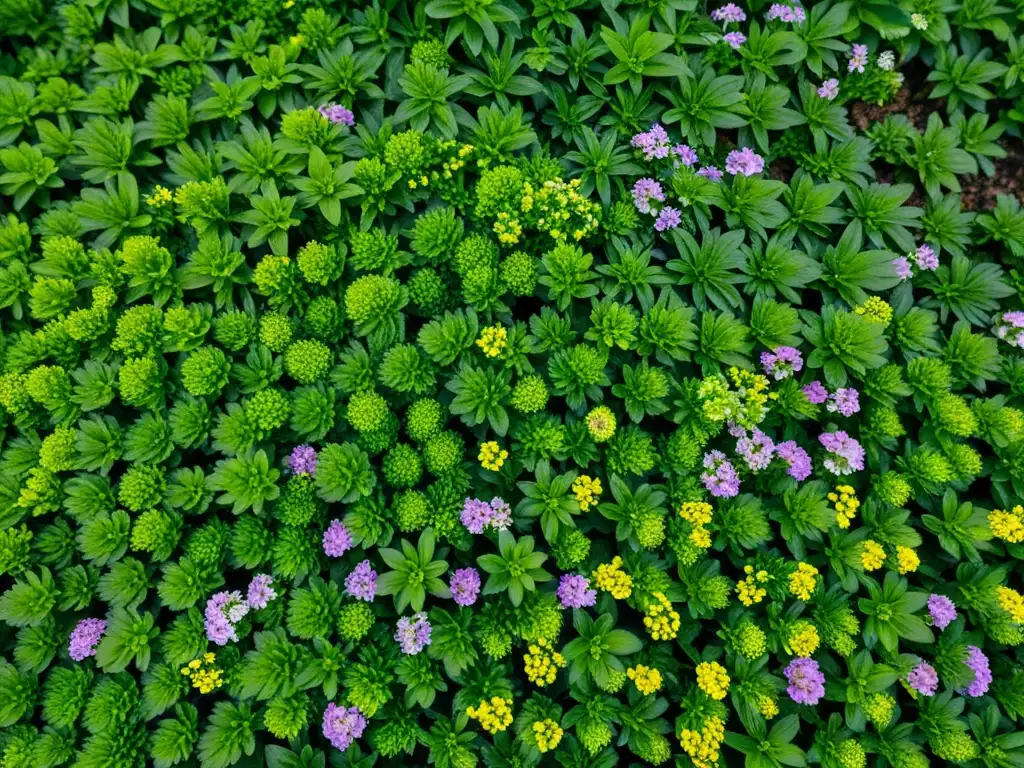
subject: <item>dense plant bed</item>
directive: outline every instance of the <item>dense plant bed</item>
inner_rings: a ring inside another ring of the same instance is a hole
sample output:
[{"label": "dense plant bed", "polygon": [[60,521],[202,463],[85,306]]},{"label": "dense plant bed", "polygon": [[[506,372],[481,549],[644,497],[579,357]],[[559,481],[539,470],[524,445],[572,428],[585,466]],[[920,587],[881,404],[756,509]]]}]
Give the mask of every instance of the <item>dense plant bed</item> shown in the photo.
[{"label": "dense plant bed", "polygon": [[490,766],[592,768],[620,766],[1023,766],[1024,518],[1024,215],[1020,203],[1024,7],[1011,1],[755,3],[466,0],[345,4],[306,0],[1,0],[0,82],[0,767],[9,768]]}]

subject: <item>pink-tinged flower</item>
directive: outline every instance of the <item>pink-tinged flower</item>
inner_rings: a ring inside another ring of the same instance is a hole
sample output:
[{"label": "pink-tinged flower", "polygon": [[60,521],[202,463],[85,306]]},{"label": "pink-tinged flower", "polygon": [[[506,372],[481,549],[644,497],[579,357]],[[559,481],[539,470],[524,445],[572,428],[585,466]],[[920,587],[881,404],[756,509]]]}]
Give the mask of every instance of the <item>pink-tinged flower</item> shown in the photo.
[{"label": "pink-tinged flower", "polygon": [[668,134],[659,124],[655,123],[648,132],[640,133],[633,136],[630,144],[644,153],[646,160],[661,159],[668,157],[670,146]]},{"label": "pink-tinged flower", "polygon": [[745,12],[734,3],[728,3],[728,4],[712,11],[710,15],[711,19],[717,22],[726,23],[740,23],[747,19]]},{"label": "pink-tinged flower", "polygon": [[235,626],[247,615],[250,606],[246,600],[239,591],[223,591],[215,594],[208,600],[205,610],[205,628],[208,639],[218,645],[223,646],[230,642],[235,642],[239,640]]},{"label": "pink-tinged flower", "polygon": [[658,215],[654,225],[654,229],[659,232],[663,232],[676,227],[681,223],[681,212],[673,207],[665,206]]},{"label": "pink-tinged flower", "polygon": [[460,518],[462,523],[470,533],[477,534],[481,534],[490,522],[493,515],[493,511],[489,503],[476,499],[466,498],[464,502],[464,506]]},{"label": "pink-tinged flower", "polygon": [[276,591],[272,588],[273,580],[270,575],[262,574],[257,574],[252,579],[247,590],[246,602],[248,603],[249,607],[255,610],[260,610],[267,607],[271,600],[275,599],[277,595]]},{"label": "pink-tinged flower", "polygon": [[771,463],[775,448],[774,444],[770,437],[755,427],[751,435],[742,437],[737,441],[736,451],[746,462],[748,467],[755,472],[768,467]]},{"label": "pink-tinged flower", "polygon": [[803,362],[801,354],[796,348],[788,346],[779,346],[772,352],[762,352],[760,359],[765,374],[777,381],[785,379],[802,370]]},{"label": "pink-tinged flower", "polygon": [[801,389],[811,403],[816,405],[824,403],[828,398],[828,392],[820,381],[815,380]]},{"label": "pink-tinged flower", "polygon": [[350,127],[354,125],[355,121],[353,112],[344,106],[336,104],[329,104],[318,107],[318,110],[322,116],[335,125],[342,125]]},{"label": "pink-tinged flower", "polygon": [[864,73],[868,60],[868,46],[863,44],[853,44],[850,55],[850,59],[848,63],[848,72],[853,72]]},{"label": "pink-tinged flower", "polygon": [[488,525],[495,530],[500,531],[506,531],[510,528],[512,521],[512,513],[511,506],[505,501],[499,497],[493,497],[490,503],[491,511],[491,517]]},{"label": "pink-tinged flower", "polygon": [[324,712],[322,726],[323,736],[337,749],[344,752],[357,739],[363,735],[367,724],[366,718],[357,707],[339,707],[331,701]]},{"label": "pink-tinged flower", "polygon": [[845,431],[840,430],[829,433],[824,433],[819,436],[819,441],[828,453],[823,463],[826,468],[837,476],[847,475],[863,469],[865,453],[863,448],[858,441],[848,435]]},{"label": "pink-tinged flower", "polygon": [[289,468],[293,474],[300,475],[314,475],[317,467],[317,452],[311,445],[301,445],[295,447],[291,453],[288,460]]},{"label": "pink-tinged flower", "polygon": [[954,602],[949,598],[943,595],[935,594],[931,594],[928,599],[927,605],[933,625],[941,631],[943,630],[957,618],[957,611]]},{"label": "pink-tinged flower", "polygon": [[771,5],[766,16],[767,21],[779,20],[788,23],[802,23],[806,18],[806,14],[803,8],[798,4],[788,5],[790,4],[776,3]]},{"label": "pink-tinged flower", "polygon": [[967,646],[968,657],[965,663],[968,668],[974,672],[974,680],[964,688],[957,689],[958,693],[975,698],[984,696],[993,680],[993,676],[989,664],[989,659],[977,646]]},{"label": "pink-tinged flower", "polygon": [[923,244],[917,248],[912,257],[915,263],[920,269],[928,271],[933,271],[937,269],[939,265],[938,257],[935,251],[927,244]]},{"label": "pink-tinged flower", "polygon": [[914,690],[923,695],[929,697],[935,694],[937,690],[939,681],[936,670],[930,664],[922,661],[910,671],[907,676],[907,682]]},{"label": "pink-tinged flower", "polygon": [[733,465],[722,452],[715,450],[705,454],[703,465],[706,470],[701,476],[701,480],[712,495],[719,498],[732,498],[739,494],[740,481]]},{"label": "pink-tinged flower", "polygon": [[695,150],[685,144],[677,144],[672,149],[672,153],[675,155],[679,165],[690,167],[694,165],[698,162],[698,156]]},{"label": "pink-tinged flower", "polygon": [[477,569],[470,567],[455,570],[450,580],[450,589],[453,599],[457,605],[464,607],[472,606],[477,601],[481,587],[481,578]]},{"label": "pink-tinged flower", "polygon": [[737,175],[752,176],[762,173],[764,169],[764,159],[748,147],[730,152],[726,159],[725,170],[732,175]]},{"label": "pink-tinged flower", "polygon": [[590,581],[585,576],[574,574],[564,574],[560,579],[556,594],[563,607],[576,609],[595,605],[597,596],[596,590],[590,589]]},{"label": "pink-tinged flower", "polygon": [[812,474],[812,462],[808,453],[793,440],[777,444],[774,454],[788,465],[787,474],[801,482]]},{"label": "pink-tinged flower", "polygon": [[787,691],[789,696],[795,703],[809,705],[816,705],[825,694],[825,677],[818,664],[813,658],[795,658],[785,669],[784,673],[788,682]]},{"label": "pink-tinged flower", "polygon": [[736,31],[723,35],[723,39],[732,49],[736,50],[740,49],[747,39],[743,33]]},{"label": "pink-tinged flower", "polygon": [[368,559],[359,563],[345,579],[345,589],[348,594],[356,599],[372,603],[375,597],[378,575]]},{"label": "pink-tinged flower", "polygon": [[832,102],[839,95],[839,81],[834,78],[824,81],[822,84],[817,90],[817,95],[821,98]]},{"label": "pink-tinged flower", "polygon": [[723,174],[721,170],[714,166],[703,166],[696,172],[698,176],[704,177],[711,181],[717,182],[723,178]]},{"label": "pink-tinged flower", "polygon": [[892,263],[896,275],[902,282],[912,277],[913,273],[911,265],[907,258],[902,256],[893,260]]},{"label": "pink-tinged flower", "polygon": [[853,388],[838,388],[829,398],[826,408],[828,412],[833,413],[837,412],[846,418],[860,412],[859,397],[857,390]]},{"label": "pink-tinged flower", "polygon": [[333,519],[323,534],[322,544],[324,553],[330,557],[340,557],[355,545],[351,534],[339,519]]},{"label": "pink-tinged flower", "polygon": [[653,202],[664,202],[665,196],[661,184],[655,180],[648,178],[642,178],[635,182],[632,192],[635,207],[640,213],[647,214],[657,214],[657,207],[650,204]]},{"label": "pink-tinged flower", "polygon": [[70,658],[74,661],[80,662],[96,654],[96,647],[100,641],[107,627],[107,621],[100,619],[89,618],[79,621],[71,633],[68,650]]},{"label": "pink-tinged flower", "polygon": [[431,626],[427,618],[427,614],[423,612],[418,612],[411,618],[403,617],[398,620],[394,639],[399,642],[402,653],[409,655],[416,655],[431,643]]},{"label": "pink-tinged flower", "polygon": [[996,318],[997,325],[994,330],[995,335],[1000,339],[1005,341],[1012,346],[1020,348],[1024,346],[1024,325],[1024,312],[1020,311],[1010,311],[1004,313]]}]

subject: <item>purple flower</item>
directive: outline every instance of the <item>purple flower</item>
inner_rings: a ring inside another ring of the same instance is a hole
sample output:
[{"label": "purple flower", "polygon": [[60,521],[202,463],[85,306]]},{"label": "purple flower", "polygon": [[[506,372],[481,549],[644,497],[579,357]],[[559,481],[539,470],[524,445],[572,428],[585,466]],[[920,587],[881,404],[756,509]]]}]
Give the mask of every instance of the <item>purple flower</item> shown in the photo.
[{"label": "purple flower", "polygon": [[839,476],[851,474],[864,468],[864,449],[857,440],[849,436],[845,431],[840,430],[835,432],[819,434],[819,441],[829,454],[824,460],[824,466],[834,474]]},{"label": "purple flower", "polygon": [[680,211],[667,205],[659,214],[655,222],[654,227],[656,231],[661,232],[677,227],[681,222],[681,215]]},{"label": "purple flower", "polygon": [[829,396],[829,400],[826,406],[827,411],[833,413],[838,412],[845,417],[850,417],[860,411],[859,398],[857,390],[852,388],[839,388],[833,394]]},{"label": "purple flower", "polygon": [[868,63],[868,46],[863,44],[853,44],[848,65],[848,72],[853,72],[864,73],[866,64]]},{"label": "purple flower", "polygon": [[464,607],[471,606],[477,601],[481,587],[481,578],[477,569],[470,567],[455,570],[450,580],[450,589],[453,599],[457,605]]},{"label": "purple flower", "polygon": [[923,244],[916,249],[912,256],[913,260],[920,269],[928,271],[933,271],[937,269],[939,265],[938,257],[934,250],[927,244]]},{"label": "purple flower", "polygon": [[295,447],[290,455],[288,460],[289,468],[293,474],[300,475],[314,475],[317,467],[317,452],[311,445],[304,444]]},{"label": "purple flower", "polygon": [[581,608],[595,605],[597,596],[596,590],[590,589],[590,580],[581,575],[573,574],[565,574],[561,577],[556,593],[563,607],[570,608]]},{"label": "purple flower", "polygon": [[784,673],[788,681],[787,693],[794,702],[799,704],[816,705],[825,694],[825,677],[814,658],[795,658],[785,669]]},{"label": "purple flower", "polygon": [[701,474],[701,479],[707,489],[713,496],[721,498],[731,498],[739,494],[740,482],[732,463],[726,459],[725,455],[719,451],[715,450],[705,454],[703,465],[707,471]]},{"label": "purple flower", "polygon": [[751,470],[756,472],[769,466],[771,462],[775,447],[773,441],[764,433],[755,427],[750,437],[745,436],[739,439],[736,446],[736,452],[742,456]]},{"label": "purple flower", "polygon": [[339,707],[331,701],[324,712],[322,726],[323,736],[337,749],[344,752],[357,739],[361,737],[367,725],[366,719],[359,709],[354,706],[349,708]]},{"label": "purple flower", "polygon": [[490,503],[491,515],[489,525],[494,529],[500,531],[507,531],[511,525],[512,519],[512,510],[509,504],[499,497],[493,497]]},{"label": "purple flower", "polygon": [[939,682],[937,672],[930,664],[922,661],[910,671],[907,676],[907,682],[914,690],[921,694],[929,697],[935,694],[937,690]]},{"label": "purple flower", "polygon": [[787,474],[798,481],[802,481],[809,477],[812,471],[812,463],[809,454],[794,441],[790,440],[777,445],[774,454],[788,464]]},{"label": "purple flower", "polygon": [[802,23],[806,18],[806,14],[803,8],[799,4],[793,5],[779,3],[775,3],[770,8],[766,16],[767,20],[770,21],[777,19],[787,23]]},{"label": "purple flower", "polygon": [[817,90],[817,95],[821,98],[832,102],[839,95],[839,81],[834,78],[824,81],[822,84]]},{"label": "purple flower", "polygon": [[904,281],[912,277],[913,272],[909,260],[905,257],[898,257],[892,261],[892,267],[893,265],[897,277],[902,281]]},{"label": "purple flower", "polygon": [[359,563],[345,579],[345,588],[347,593],[356,599],[368,602],[372,602],[375,596],[378,574],[372,567],[368,559]]},{"label": "purple flower", "polygon": [[762,173],[764,169],[764,159],[748,147],[730,152],[726,159],[725,167],[726,171],[732,175],[737,175],[752,176]]},{"label": "purple flower", "polygon": [[678,163],[689,168],[698,162],[698,155],[692,148],[685,144],[677,144],[672,149],[672,153],[676,156]]},{"label": "purple flower", "polygon": [[71,659],[78,662],[95,655],[97,646],[107,627],[107,621],[100,619],[89,618],[79,621],[71,633],[68,651]]},{"label": "purple flower", "polygon": [[661,184],[655,180],[648,178],[642,178],[635,182],[632,192],[635,207],[642,214],[656,213],[657,209],[651,207],[651,201],[659,202],[663,202],[665,198]]},{"label": "purple flower", "polygon": [[416,655],[431,643],[431,626],[427,618],[427,614],[423,612],[418,612],[411,618],[403,617],[398,620],[394,637],[399,643],[403,654],[410,655]]},{"label": "purple flower", "polygon": [[477,534],[483,533],[484,529],[490,522],[493,515],[493,512],[490,504],[476,499],[466,498],[464,502],[464,506],[460,518],[463,525],[468,529],[470,533]]},{"label": "purple flower", "polygon": [[1008,311],[997,317],[997,325],[994,331],[996,336],[1000,339],[1005,341],[1010,345],[1016,347],[1024,347],[1024,331],[1020,331],[1024,326],[1024,312],[1020,311]]},{"label": "purple flower", "polygon": [[746,13],[734,3],[730,3],[711,12],[711,19],[717,22],[730,23],[739,23],[746,20]]},{"label": "purple flower", "polygon": [[334,518],[324,532],[322,540],[323,549],[324,553],[330,557],[339,557],[354,546],[354,541],[352,536],[340,520]]},{"label": "purple flower", "polygon": [[353,126],[355,121],[353,112],[347,108],[343,106],[335,104],[329,104],[318,107],[320,114],[335,125]]},{"label": "purple flower", "polygon": [[247,591],[246,601],[250,608],[256,610],[260,610],[266,607],[270,601],[277,597],[276,591],[272,588],[273,580],[270,575],[262,574],[257,574],[252,578]]},{"label": "purple flower", "polygon": [[773,352],[762,352],[760,360],[765,373],[776,381],[785,379],[803,369],[803,362],[801,354],[796,348],[788,346],[777,347]]},{"label": "purple flower", "polygon": [[958,689],[957,692],[975,698],[982,696],[987,692],[993,679],[987,656],[977,646],[967,646],[968,657],[964,664],[975,673],[974,680],[965,688]]},{"label": "purple flower", "polygon": [[812,404],[823,404],[828,398],[828,392],[820,381],[815,380],[802,388],[803,393]]},{"label": "purple flower", "polygon": [[716,182],[722,180],[723,174],[721,170],[714,166],[703,166],[697,171],[697,175],[707,178],[708,180]]},{"label": "purple flower", "polygon": [[649,161],[656,158],[663,159],[668,156],[670,149],[669,138],[667,133],[659,124],[655,123],[651,127],[650,131],[634,135],[631,141],[632,146],[644,152],[645,159]]},{"label": "purple flower", "polygon": [[949,598],[943,595],[931,594],[928,599],[927,605],[933,625],[942,631],[957,618],[957,611],[954,602]]},{"label": "purple flower", "polygon": [[734,31],[723,35],[723,39],[732,49],[737,50],[746,42],[747,38],[742,32]]},{"label": "purple flower", "polygon": [[208,639],[220,646],[224,646],[230,641],[237,642],[239,638],[236,631],[236,625],[245,617],[249,610],[249,604],[239,591],[223,591],[214,594],[207,602],[205,610],[205,628]]}]

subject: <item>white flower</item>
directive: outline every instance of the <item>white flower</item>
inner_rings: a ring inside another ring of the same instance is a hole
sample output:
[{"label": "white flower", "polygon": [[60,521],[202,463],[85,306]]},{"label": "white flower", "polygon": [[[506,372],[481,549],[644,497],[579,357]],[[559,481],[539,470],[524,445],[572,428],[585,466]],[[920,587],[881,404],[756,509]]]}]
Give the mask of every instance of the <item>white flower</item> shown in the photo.
[{"label": "white flower", "polygon": [[886,71],[890,71],[894,69],[895,65],[895,54],[891,51],[885,51],[878,56],[877,61],[877,65],[882,69]]},{"label": "white flower", "polygon": [[920,31],[924,31],[928,29],[928,22],[925,16],[920,13],[915,13],[911,15],[911,22],[915,29]]}]

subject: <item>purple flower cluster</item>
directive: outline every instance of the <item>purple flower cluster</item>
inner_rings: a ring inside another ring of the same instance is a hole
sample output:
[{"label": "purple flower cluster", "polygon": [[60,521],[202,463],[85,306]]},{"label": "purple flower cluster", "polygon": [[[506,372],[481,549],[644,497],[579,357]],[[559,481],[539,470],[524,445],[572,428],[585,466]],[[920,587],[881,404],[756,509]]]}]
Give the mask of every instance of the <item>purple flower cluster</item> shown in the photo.
[{"label": "purple flower cluster", "polygon": [[223,646],[230,642],[237,642],[239,638],[236,631],[236,626],[247,614],[250,608],[249,604],[239,591],[223,591],[215,594],[207,601],[205,612],[205,628],[208,639],[218,645]]},{"label": "purple flower cluster", "polygon": [[913,271],[910,263],[907,257],[902,256],[893,260],[892,264],[896,275],[902,282],[912,277]]},{"label": "purple flower cluster", "polygon": [[801,389],[809,401],[813,404],[819,405],[825,402],[828,398],[829,393],[820,381],[815,380]]},{"label": "purple flower cluster", "polygon": [[88,618],[79,621],[71,633],[68,651],[71,659],[76,662],[80,662],[96,653],[96,648],[107,627],[107,621],[100,619]]},{"label": "purple flower cluster", "polygon": [[409,655],[416,655],[431,643],[431,626],[425,612],[418,612],[411,618],[403,617],[398,620],[394,639],[399,642],[402,653]]},{"label": "purple flower cluster", "polygon": [[730,152],[726,159],[725,169],[729,174],[734,175],[752,176],[762,173],[764,169],[764,159],[748,147]]},{"label": "purple flower cluster", "polygon": [[644,154],[646,160],[661,159],[668,157],[671,147],[669,137],[663,127],[655,122],[649,131],[634,135],[631,140],[631,146],[641,150]]},{"label": "purple flower cluster", "polygon": [[1024,311],[1009,311],[1002,314],[998,319],[998,323],[995,329],[995,334],[998,338],[1007,342],[1012,346],[1021,348],[1024,347]]},{"label": "purple flower cluster", "polygon": [[723,35],[723,39],[729,46],[735,50],[738,50],[747,40],[746,36],[742,33],[737,31],[733,31]]},{"label": "purple flower cluster", "polygon": [[678,164],[688,167],[695,165],[699,159],[695,150],[685,144],[678,144],[672,147],[672,154],[676,156]]},{"label": "purple flower cluster", "polygon": [[755,472],[766,468],[770,465],[775,450],[775,446],[771,438],[756,427],[749,436],[745,434],[737,440],[736,451],[746,462],[748,467]]},{"label": "purple flower cluster", "polygon": [[320,114],[335,125],[353,126],[355,123],[354,113],[346,107],[335,104],[329,104],[318,107]]},{"label": "purple flower cluster", "polygon": [[812,474],[812,462],[808,453],[794,441],[790,440],[781,443],[776,446],[775,455],[788,464],[787,474],[799,481],[803,481]]},{"label": "purple flower cluster", "polygon": [[656,206],[652,207],[651,202],[664,202],[665,196],[661,184],[654,179],[646,178],[640,178],[633,186],[632,194],[635,207],[641,214],[656,214],[658,209]]},{"label": "purple flower cluster", "polygon": [[777,381],[785,379],[802,370],[804,363],[800,352],[796,348],[788,346],[779,346],[772,352],[762,352],[760,359],[765,374]]},{"label": "purple flower cluster", "polygon": [[921,244],[916,250],[911,257],[918,268],[927,271],[933,271],[937,269],[939,265],[938,256],[932,247],[926,244]]},{"label": "purple flower cluster", "polygon": [[941,631],[943,630],[957,618],[957,613],[955,604],[951,599],[943,595],[931,594],[926,602],[933,625]]},{"label": "purple flower cluster", "polygon": [[967,646],[968,656],[965,662],[966,666],[974,672],[974,680],[965,688],[958,689],[958,693],[976,698],[986,694],[993,679],[987,656],[977,646]]},{"label": "purple flower cluster", "polygon": [[450,589],[453,599],[457,605],[464,607],[472,606],[478,599],[481,587],[481,577],[476,568],[467,567],[455,570],[450,580]]},{"label": "purple flower cluster", "polygon": [[907,682],[917,692],[925,696],[931,696],[935,694],[937,690],[939,682],[937,672],[930,664],[922,661],[910,671],[907,676]]},{"label": "purple flower cluster", "polygon": [[725,23],[740,23],[747,19],[745,12],[734,3],[728,3],[728,4],[712,11],[710,16],[713,21]]},{"label": "purple flower cluster", "polygon": [[819,667],[818,662],[811,658],[802,658],[796,658],[785,668],[784,673],[788,682],[787,693],[794,702],[799,704],[816,705],[825,694],[825,677]]},{"label": "purple flower cluster", "polygon": [[828,456],[824,460],[824,466],[834,474],[839,476],[851,474],[864,468],[865,451],[858,441],[850,436],[844,431],[840,430],[830,433],[824,433],[819,436],[819,442],[828,452]]},{"label": "purple flower cluster", "polygon": [[839,81],[834,78],[824,81],[822,84],[817,90],[817,94],[819,97],[828,101],[833,101],[839,95]]},{"label": "purple flower cluster", "polygon": [[367,724],[366,718],[356,706],[347,708],[338,706],[331,701],[324,712],[322,726],[323,735],[334,747],[341,751],[345,751],[354,741],[362,736]]},{"label": "purple flower cluster", "polygon": [[711,181],[716,182],[720,181],[723,177],[723,174],[721,170],[714,166],[703,166],[696,172],[698,176],[704,177]]},{"label": "purple flower cluster", "polygon": [[511,524],[511,507],[499,497],[495,497],[488,503],[476,499],[466,498],[460,518],[463,525],[473,534],[480,534],[488,527],[501,531],[507,530]]},{"label": "purple flower cluster", "polygon": [[707,490],[714,496],[721,498],[732,498],[739,494],[740,480],[733,465],[722,452],[715,450],[705,454],[703,464],[706,470],[700,477]]},{"label": "purple flower cluster", "polygon": [[333,519],[324,532],[322,539],[323,552],[330,557],[340,557],[355,545],[351,534],[339,519]]},{"label": "purple flower cluster", "polygon": [[590,581],[586,577],[576,574],[564,574],[560,579],[556,594],[563,607],[576,609],[595,605],[597,596],[596,590],[590,589]]},{"label": "purple flower cluster", "polygon": [[266,607],[271,601],[277,597],[276,591],[272,588],[273,580],[270,575],[262,574],[257,574],[252,579],[247,590],[246,600],[250,608],[256,610],[260,610]]},{"label": "purple flower cluster", "polygon": [[853,44],[852,47],[848,64],[848,72],[853,72],[864,73],[868,60],[868,46],[863,44]]},{"label": "purple flower cluster", "polygon": [[806,19],[806,11],[798,4],[773,3],[766,16],[767,21],[772,21],[777,19],[787,23],[803,23]]},{"label": "purple flower cluster", "polygon": [[662,232],[677,227],[681,222],[681,212],[673,207],[667,206],[662,209],[658,215],[654,225],[655,231]]},{"label": "purple flower cluster", "polygon": [[827,411],[831,413],[839,413],[845,417],[850,417],[860,411],[859,397],[857,390],[853,388],[840,388],[830,395],[826,407]]},{"label": "purple flower cluster", "polygon": [[347,593],[354,598],[368,602],[372,602],[375,596],[378,574],[372,567],[368,559],[359,563],[345,579],[345,588]]},{"label": "purple flower cluster", "polygon": [[295,447],[289,457],[288,462],[289,468],[293,474],[300,475],[314,475],[317,467],[317,452],[311,445],[306,444]]}]

